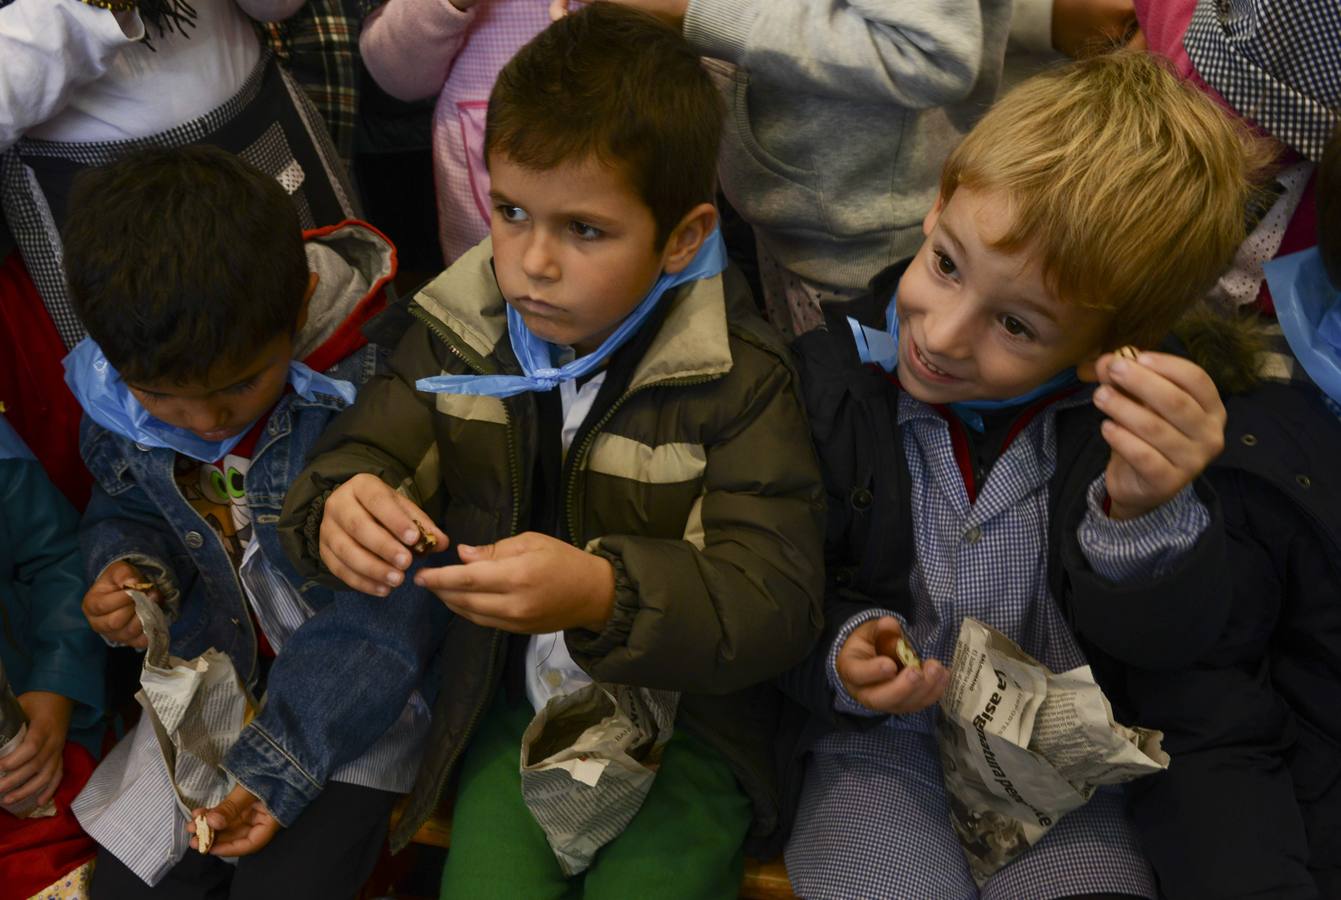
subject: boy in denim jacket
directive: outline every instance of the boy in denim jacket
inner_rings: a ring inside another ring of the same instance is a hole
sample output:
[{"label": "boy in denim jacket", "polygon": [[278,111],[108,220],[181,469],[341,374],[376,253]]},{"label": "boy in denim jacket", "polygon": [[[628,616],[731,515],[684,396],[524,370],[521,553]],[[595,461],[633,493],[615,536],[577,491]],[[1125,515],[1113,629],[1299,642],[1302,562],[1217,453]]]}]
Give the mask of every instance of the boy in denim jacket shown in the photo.
[{"label": "boy in denim jacket", "polygon": [[[81,533],[91,585],[82,605],[91,627],[109,641],[143,648],[147,642],[125,586],[145,581],[170,616],[172,655],[189,659],[212,647],[227,654],[244,682],[264,698],[259,712],[221,761],[238,784],[222,803],[204,813],[217,835],[209,856],[190,853],[152,890],[127,869],[138,862],[120,839],[106,839],[95,877],[95,896],[200,896],[231,880],[231,896],[250,898],[285,893],[300,883],[315,896],[335,896],[364,881],[375,860],[395,797],[412,783],[429,714],[416,688],[445,616],[429,593],[408,588],[386,605],[303,582],[279,551],[275,526],[285,493],[318,435],[375,369],[376,352],[359,327],[384,304],[382,288],[395,272],[395,251],[379,233],[353,221],[305,235],[281,186],[223,151],[201,147],[140,152],[83,177],[74,190],[65,251],[71,291],[90,337],[66,358],[67,379],[85,410],[80,450],[96,481]],[[235,870],[217,857],[246,856]]]}]

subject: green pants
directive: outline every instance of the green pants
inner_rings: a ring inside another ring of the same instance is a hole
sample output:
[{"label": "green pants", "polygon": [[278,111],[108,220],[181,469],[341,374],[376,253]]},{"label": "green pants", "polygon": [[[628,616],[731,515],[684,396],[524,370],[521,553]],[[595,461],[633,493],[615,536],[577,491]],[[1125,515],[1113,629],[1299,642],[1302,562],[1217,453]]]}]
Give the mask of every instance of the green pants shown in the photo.
[{"label": "green pants", "polygon": [[702,743],[678,730],[665,748],[662,764],[642,807],[622,834],[600,850],[586,873],[565,878],[542,831],[522,799],[519,766],[521,737],[534,714],[529,702],[508,703],[500,693],[465,753],[453,819],[452,842],[443,875],[441,896],[450,900],[557,900],[561,898],[626,898],[636,896],[642,899],[737,898],[743,871],[743,844],[752,819],[751,806],[723,758]]}]

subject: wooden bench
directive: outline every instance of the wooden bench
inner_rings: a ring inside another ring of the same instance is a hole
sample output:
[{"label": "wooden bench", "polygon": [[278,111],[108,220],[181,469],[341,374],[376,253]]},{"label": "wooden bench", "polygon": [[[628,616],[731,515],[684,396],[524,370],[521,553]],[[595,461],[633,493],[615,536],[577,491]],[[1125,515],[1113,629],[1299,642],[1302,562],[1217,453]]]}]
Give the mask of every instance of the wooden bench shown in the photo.
[{"label": "wooden bench", "polygon": [[[747,858],[739,897],[749,900],[783,900],[787,898],[794,898],[783,861],[781,858],[767,862]],[[449,815],[441,810],[422,825],[411,840],[413,844],[447,849],[450,845],[452,825]]]}]

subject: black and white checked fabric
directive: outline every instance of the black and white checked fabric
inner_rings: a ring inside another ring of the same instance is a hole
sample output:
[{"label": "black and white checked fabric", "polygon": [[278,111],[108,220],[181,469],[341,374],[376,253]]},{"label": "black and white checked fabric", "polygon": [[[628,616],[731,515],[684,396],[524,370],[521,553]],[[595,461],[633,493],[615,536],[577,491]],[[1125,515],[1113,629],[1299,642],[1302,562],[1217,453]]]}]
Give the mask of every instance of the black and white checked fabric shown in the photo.
[{"label": "black and white checked fabric", "polygon": [[1242,115],[1310,160],[1318,161],[1329,138],[1341,120],[1341,3],[1336,0],[1199,0],[1182,44],[1199,75]]},{"label": "black and white checked fabric", "polygon": [[[22,252],[28,270],[67,349],[74,346],[86,334],[72,308],[65,283],[59,221],[38,172],[49,167],[63,172],[53,177],[67,183],[77,169],[107,164],[129,151],[148,146],[176,147],[197,143],[219,143],[277,179],[293,197],[304,229],[331,224],[358,215],[345,173],[331,139],[309,99],[286,73],[278,70],[270,53],[265,52],[236,95],[202,116],[146,138],[118,141],[69,143],[23,138],[0,158],[0,192],[5,218]],[[261,103],[269,116],[278,108],[297,123],[288,135],[302,133],[305,146],[297,149],[274,119],[259,124],[254,137],[233,147],[216,139],[226,131],[232,136]],[[298,160],[309,159],[307,167]]]},{"label": "black and white checked fabric", "polygon": [[[1039,844],[996,874],[979,895],[952,829],[935,740],[935,709],[894,718],[870,731],[834,733],[815,746],[796,827],[785,857],[795,890],[805,898],[904,897],[971,898],[1044,898],[1105,891],[1155,897],[1153,878],[1123,808],[1121,788],[1103,788],[1086,806],[1069,814]],[[910,577],[915,606],[904,632],[924,657],[949,661],[962,619],[971,615],[997,628],[1054,671],[1065,671],[1087,662],[1049,591],[1047,575],[1048,485],[1056,466],[1056,412],[1089,401],[1087,394],[1057,402],[1032,421],[997,460],[975,503],[970,503],[955,457],[947,423],[936,411],[904,394],[897,414],[910,470],[912,521],[916,557]],[[1190,549],[1209,523],[1209,514],[1192,493],[1185,492],[1154,514],[1124,523],[1111,522],[1102,511],[1102,477],[1093,486],[1080,544],[1095,570],[1115,580],[1157,570]],[[830,649],[828,668],[839,711],[869,715],[843,691],[834,667],[838,649],[860,622],[893,612],[873,610],[848,622]]]}]

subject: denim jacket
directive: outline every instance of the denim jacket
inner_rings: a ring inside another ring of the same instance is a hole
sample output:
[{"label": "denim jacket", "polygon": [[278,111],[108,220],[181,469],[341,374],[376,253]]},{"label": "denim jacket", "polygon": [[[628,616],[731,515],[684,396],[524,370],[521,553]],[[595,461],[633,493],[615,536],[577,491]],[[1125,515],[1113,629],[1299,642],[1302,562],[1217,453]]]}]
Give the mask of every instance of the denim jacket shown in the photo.
[{"label": "denim jacket", "polygon": [[[312,615],[283,646],[268,676],[264,705],[225,758],[224,767],[259,798],[281,823],[288,825],[319,792],[331,774],[369,749],[398,719],[421,682],[446,624],[446,610],[432,595],[408,585],[384,600],[350,591],[337,592],[300,577],[280,549],[276,527],[286,491],[327,422],[344,404],[339,398],[320,394],[311,402],[289,392],[274,407],[252,457],[245,484],[254,536],[269,566],[296,587]],[[172,654],[189,659],[212,647],[228,654],[241,678],[251,687],[257,679],[257,639],[241,582],[222,540],[182,495],[174,478],[175,451],[146,449],[85,419],[81,427],[81,452],[96,481],[81,531],[88,578],[95,579],[108,565],[123,559],[137,566],[158,585],[171,615]],[[372,367],[376,350],[369,345],[344,363]]]},{"label": "denim jacket", "polygon": [[[300,576],[280,548],[276,526],[286,493],[328,422],[345,405],[338,397],[317,393],[311,401],[290,390],[274,406],[253,452],[244,485],[256,543],[269,575],[280,577],[298,593],[306,620],[285,637],[267,677],[261,710],[228,753],[222,765],[288,827],[330,778],[392,790],[405,790],[412,784],[433,697],[416,695],[446,627],[448,612],[432,595],[407,583],[386,598],[330,589]],[[157,585],[171,619],[171,653],[186,659],[211,647],[228,654],[241,678],[252,688],[257,684],[257,641],[243,584],[222,540],[181,493],[174,478],[175,450],[144,447],[85,418],[81,425],[81,453],[94,478],[93,494],[80,530],[88,577],[92,580],[118,559],[135,565]],[[363,345],[326,372],[361,386],[375,373],[380,355],[374,345]],[[343,282],[323,272],[322,283],[331,287]],[[373,779],[349,773],[361,761],[363,774]]]}]

